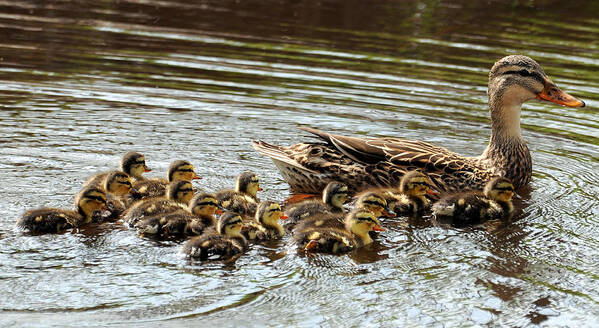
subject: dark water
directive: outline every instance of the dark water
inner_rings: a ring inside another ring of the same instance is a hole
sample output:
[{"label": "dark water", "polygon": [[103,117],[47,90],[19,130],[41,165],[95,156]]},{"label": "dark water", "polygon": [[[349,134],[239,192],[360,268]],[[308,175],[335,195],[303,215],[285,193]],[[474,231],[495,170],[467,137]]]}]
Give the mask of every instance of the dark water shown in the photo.
[{"label": "dark water", "polygon": [[[599,117],[599,4],[555,1],[255,1],[128,1],[0,1],[0,180],[0,325],[5,326],[274,326],[550,326],[596,326],[599,316],[599,184]],[[522,126],[534,160],[534,179],[521,200],[515,221],[462,230],[432,227],[427,218],[391,223],[376,244],[347,256],[301,257],[284,241],[258,246],[233,263],[189,264],[177,256],[180,243],[144,240],[117,222],[58,235],[28,236],[14,230],[14,223],[25,209],[42,206],[68,207],[87,175],[116,167],[120,156],[131,149],[144,152],[155,175],[162,175],[173,159],[190,159],[204,178],[197,186],[209,191],[232,186],[235,174],[250,168],[262,176],[262,199],[284,199],[289,191],[272,163],[251,149],[253,138],[287,145],[307,138],[295,126],[305,125],[343,134],[408,137],[435,142],[462,153],[476,156],[484,149],[489,135],[486,90],[488,70],[497,59],[513,52],[532,56],[561,88],[587,102],[587,108],[571,109],[533,102],[523,105]]]}]

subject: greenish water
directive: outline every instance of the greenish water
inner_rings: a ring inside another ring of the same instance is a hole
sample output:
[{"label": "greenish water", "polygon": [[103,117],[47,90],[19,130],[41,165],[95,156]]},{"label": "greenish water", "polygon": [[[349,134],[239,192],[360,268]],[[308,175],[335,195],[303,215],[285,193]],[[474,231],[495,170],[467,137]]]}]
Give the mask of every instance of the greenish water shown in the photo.
[{"label": "greenish water", "polygon": [[[9,326],[259,326],[502,326],[595,327],[598,321],[599,177],[599,73],[599,3],[544,1],[375,1],[332,1],[310,2],[280,1],[201,1],[145,1],[25,1],[0,3],[0,178],[3,182],[0,203],[0,326]],[[180,243],[145,240],[118,222],[57,235],[29,236],[14,229],[15,220],[27,209],[41,206],[70,207],[75,193],[91,173],[115,168],[122,154],[132,149],[145,153],[154,175],[163,175],[172,159],[190,159],[203,179],[196,186],[208,191],[232,186],[235,174],[251,168],[262,177],[262,199],[283,200],[289,191],[272,162],[254,151],[250,140],[260,139],[279,144],[292,144],[308,138],[296,126],[308,126],[346,135],[398,136],[435,142],[463,154],[477,155],[485,148],[489,135],[486,88],[488,70],[497,59],[515,52],[533,57],[562,89],[586,101],[587,107],[576,110],[533,101],[522,108],[522,128],[533,158],[533,180],[518,202],[518,213],[512,222],[462,230],[434,227],[427,218],[391,222],[373,246],[345,256],[300,257],[287,240],[257,246],[233,263],[191,264],[177,256]]]}]

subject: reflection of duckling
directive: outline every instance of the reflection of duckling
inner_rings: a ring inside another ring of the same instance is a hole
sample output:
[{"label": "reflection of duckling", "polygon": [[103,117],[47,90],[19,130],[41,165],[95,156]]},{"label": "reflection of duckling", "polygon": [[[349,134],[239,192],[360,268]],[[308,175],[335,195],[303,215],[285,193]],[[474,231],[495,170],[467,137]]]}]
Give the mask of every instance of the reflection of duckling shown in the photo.
[{"label": "reflection of duckling", "polygon": [[189,202],[193,195],[194,190],[191,182],[179,180],[169,184],[167,191],[167,197],[158,197],[141,200],[135,203],[123,213],[123,220],[131,226],[135,226],[136,222],[145,217],[168,213],[181,209],[186,209]]},{"label": "reflection of duckling", "polygon": [[322,199],[320,200],[315,199],[303,201],[290,207],[291,208],[285,210],[289,218],[284,223],[285,227],[288,231],[293,229],[297,223],[306,218],[319,214],[343,213],[343,206],[347,199],[348,193],[348,188],[345,184],[337,182],[329,182],[322,193]]},{"label": "reflection of duckling", "polygon": [[438,221],[447,221],[456,226],[464,226],[474,224],[478,224],[490,219],[497,219],[508,215],[512,213],[514,209],[512,202],[512,198],[514,194],[514,187],[508,179],[499,177],[491,180],[487,183],[483,192],[465,192],[447,196],[442,198],[432,206],[433,213]]},{"label": "reflection of duckling", "polygon": [[220,217],[215,231],[204,233],[203,235],[193,238],[183,246],[182,253],[193,259],[208,260],[208,259],[215,260],[233,256],[240,253],[244,252],[247,247],[247,241],[241,233],[243,225],[241,216],[232,212],[226,212]]},{"label": "reflection of duckling", "polygon": [[387,200],[389,208],[398,215],[411,215],[420,213],[430,206],[430,201],[424,196],[429,195],[436,195],[436,193],[431,189],[432,183],[428,177],[422,173],[417,171],[412,171],[405,174],[401,180],[399,190],[385,189],[382,193]]},{"label": "reflection of duckling", "polygon": [[262,190],[259,185],[259,178],[254,172],[243,172],[237,176],[235,190],[223,190],[216,193],[217,199],[224,209],[238,213],[244,216],[254,216],[259,200],[257,196],[257,192]]},{"label": "reflection of duckling", "polygon": [[67,210],[52,208],[41,208],[27,211],[23,215],[17,222],[17,226],[28,231],[36,233],[47,233],[58,232],[62,230],[79,226],[91,222],[92,218],[93,212],[106,209],[106,196],[103,190],[93,187],[87,187],[80,191],[75,200],[76,210]]},{"label": "reflection of duckling", "polygon": [[278,203],[270,201],[263,201],[258,206],[255,217],[255,221],[249,223],[243,233],[247,240],[263,240],[276,239],[280,238],[284,235],[284,231],[282,227],[279,223],[279,219],[284,220],[288,217],[282,213],[281,207]]},{"label": "reflection of duckling", "polygon": [[218,208],[218,204],[213,194],[197,194],[189,203],[189,210],[181,208],[170,212],[145,217],[137,222],[134,226],[140,234],[145,234],[156,235],[167,238],[184,235],[200,235],[208,228],[215,226],[214,213],[223,213]]},{"label": "reflection of duckling", "polygon": [[372,212],[364,208],[357,208],[346,216],[344,229],[329,227],[314,226],[305,228],[300,230],[295,228],[293,237],[299,248],[312,252],[321,252],[337,254],[350,251],[373,242],[369,234],[370,231],[384,231],[385,229],[381,228],[378,220]]},{"label": "reflection of duckling", "polygon": [[180,180],[185,181],[191,181],[194,179],[201,179],[194,171],[194,167],[190,162],[183,160],[177,160],[171,164],[167,172],[167,179],[161,179],[157,178],[140,181],[135,181],[134,187],[139,191],[138,198],[160,197],[165,195],[168,184],[171,182]]}]

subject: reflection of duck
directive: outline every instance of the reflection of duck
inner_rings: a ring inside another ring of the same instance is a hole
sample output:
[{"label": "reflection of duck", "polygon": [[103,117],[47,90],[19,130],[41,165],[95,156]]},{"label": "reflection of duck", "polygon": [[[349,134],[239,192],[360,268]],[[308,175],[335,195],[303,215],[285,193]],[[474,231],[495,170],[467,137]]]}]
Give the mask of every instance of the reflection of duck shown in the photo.
[{"label": "reflection of duck", "polygon": [[512,202],[512,198],[514,194],[514,187],[506,178],[495,178],[490,181],[486,185],[483,193],[477,192],[465,192],[447,196],[442,198],[432,206],[433,213],[438,221],[444,222],[447,221],[456,226],[462,226],[482,223],[490,219],[497,219],[508,215],[512,213],[514,209]]},{"label": "reflection of duck", "polygon": [[316,193],[331,180],[338,180],[359,191],[372,186],[395,186],[407,171],[418,169],[430,177],[436,189],[440,191],[479,190],[494,176],[503,176],[511,180],[517,188],[527,184],[531,179],[532,166],[530,153],[520,133],[520,112],[522,103],[535,98],[546,100],[570,107],[582,107],[584,103],[560,90],[547,76],[537,62],[526,56],[512,55],[500,59],[492,68],[489,75],[488,95],[491,118],[491,137],[487,149],[479,157],[465,157],[440,146],[420,141],[395,138],[360,138],[330,134],[319,130],[306,128],[301,128],[319,137],[326,142],[302,143],[286,147],[272,145],[261,141],[254,141],[254,148],[272,159],[294,192]]},{"label": "reflection of duck", "polygon": [[186,209],[189,202],[193,196],[194,189],[191,182],[180,180],[172,182],[168,185],[166,197],[155,197],[141,200],[135,203],[124,212],[122,216],[124,221],[133,227],[141,219],[145,217],[168,213],[181,209]]},{"label": "reflection of duck", "polygon": [[278,203],[270,201],[263,201],[258,206],[255,217],[255,221],[247,223],[245,231],[244,229],[243,233],[247,240],[268,240],[281,238],[284,234],[284,230],[278,221],[287,219],[287,217],[282,211],[281,207]]},{"label": "reflection of duck", "polygon": [[238,213],[242,215],[251,217],[255,214],[257,205],[260,201],[257,196],[257,192],[262,190],[259,185],[259,178],[254,172],[243,172],[237,176],[236,181],[235,189],[233,190],[228,189],[217,192],[216,197],[220,204],[224,209]]},{"label": "reflection of duck", "polygon": [[201,178],[194,172],[194,167],[190,162],[183,160],[178,160],[171,163],[171,164],[167,172],[167,178],[165,179],[154,178],[135,182],[134,186],[138,191],[138,198],[160,197],[165,195],[167,187],[170,182],[181,180],[182,181],[190,181]]},{"label": "reflection of duck", "polygon": [[244,252],[247,247],[247,241],[241,233],[243,225],[242,219],[238,214],[231,212],[225,212],[219,219],[215,230],[193,238],[183,246],[182,253],[191,258],[203,260],[211,260],[224,259]]},{"label": "reflection of duck", "polygon": [[299,203],[291,205],[285,212],[288,217],[284,224],[285,227],[288,231],[293,229],[297,223],[304,219],[318,214],[343,213],[343,206],[347,199],[348,195],[348,187],[342,183],[332,181],[327,184],[322,193],[322,199],[313,199],[305,200]]},{"label": "reflection of duck", "polygon": [[107,209],[106,204],[106,195],[102,189],[94,187],[87,187],[79,192],[75,199],[76,210],[68,210],[52,208],[42,208],[26,211],[23,215],[17,222],[17,226],[28,231],[36,233],[47,233],[58,232],[62,230],[79,226],[91,222],[93,213],[96,211]]},{"label": "reflection of duck", "polygon": [[312,252],[320,252],[337,254],[350,251],[373,242],[368,232],[375,231],[384,231],[375,215],[369,210],[362,208],[357,208],[346,216],[344,229],[319,224],[319,221],[314,221],[314,225],[304,227],[299,230],[299,225],[294,231],[293,238],[300,249]]}]

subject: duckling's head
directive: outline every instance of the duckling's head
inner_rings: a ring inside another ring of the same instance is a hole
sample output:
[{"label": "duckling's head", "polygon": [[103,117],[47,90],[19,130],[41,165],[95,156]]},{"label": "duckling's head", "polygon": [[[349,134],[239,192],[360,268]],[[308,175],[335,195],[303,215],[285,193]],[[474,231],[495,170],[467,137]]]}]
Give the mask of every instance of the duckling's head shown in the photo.
[{"label": "duckling's head", "polygon": [[370,243],[371,241],[369,234],[370,231],[385,231],[385,229],[380,226],[380,223],[375,214],[366,208],[362,207],[358,207],[355,209],[346,216],[345,223],[346,229],[350,231],[361,238],[364,242],[364,244]]},{"label": "duckling's head", "polygon": [[107,192],[118,196],[122,196],[131,193],[133,194],[137,192],[132,186],[132,182],[130,177],[127,173],[119,171],[111,171],[106,177],[104,181],[104,187]]},{"label": "duckling's head", "polygon": [[432,192],[431,188],[432,184],[431,180],[427,176],[420,172],[416,171],[412,171],[405,174],[402,178],[400,182],[400,192],[410,196],[424,196],[427,194]]},{"label": "duckling's head", "polygon": [[385,198],[379,194],[374,192],[367,192],[360,196],[356,202],[356,208],[360,207],[372,212],[376,217],[386,216],[387,217],[395,217],[395,213],[388,209],[387,202]]},{"label": "duckling's head", "polygon": [[323,191],[322,199],[325,204],[328,204],[336,208],[343,209],[343,204],[347,201],[348,195],[348,189],[347,185],[343,184],[344,183],[332,181],[327,184]]},{"label": "duckling's head", "polygon": [[123,157],[121,161],[121,170],[128,174],[132,177],[137,179],[142,177],[143,173],[149,172],[152,170],[146,166],[145,157],[142,153],[131,151],[126,153]]},{"label": "duckling's head", "polygon": [[207,193],[201,193],[194,196],[191,200],[189,204],[190,209],[193,214],[199,216],[212,217],[216,214],[222,214],[222,212],[219,208],[219,204],[217,199],[216,199],[215,195]]},{"label": "duckling's head", "polygon": [[258,223],[264,226],[271,227],[279,227],[278,220],[288,218],[282,211],[281,207],[278,203],[271,201],[262,201],[259,205],[256,212],[255,219]]},{"label": "duckling's head", "polygon": [[512,198],[514,194],[514,187],[508,178],[497,177],[490,180],[486,185],[484,189],[484,193],[487,197],[496,201],[503,202],[511,202]]},{"label": "duckling's head", "polygon": [[249,195],[253,197],[256,197],[258,191],[262,190],[259,185],[259,178],[255,173],[251,172],[243,172],[237,176],[235,190]]},{"label": "duckling's head", "polygon": [[177,180],[179,181],[174,181],[169,184],[167,188],[167,198],[182,204],[188,204],[193,197],[194,189],[190,181]]},{"label": "duckling's head", "polygon": [[200,177],[194,172],[194,168],[192,164],[185,160],[178,160],[173,162],[172,162],[167,172],[167,180],[170,182],[179,180],[186,181],[191,181],[195,179],[200,179]]},{"label": "duckling's head", "polygon": [[240,232],[241,232],[243,225],[241,216],[238,214],[233,212],[227,211],[220,217],[217,226],[217,232],[222,235],[225,235],[229,237],[237,237],[241,236]]},{"label": "duckling's head", "polygon": [[558,88],[544,72],[540,65],[530,57],[519,55],[513,55],[504,57],[495,63],[489,74],[489,84],[488,89],[489,101],[494,127],[508,131],[515,131],[516,124],[519,135],[519,122],[520,108],[523,103],[535,98],[552,102],[569,107],[583,107],[584,103]]},{"label": "duckling's head", "polygon": [[94,211],[107,210],[106,200],[106,196],[105,192],[101,189],[96,187],[86,187],[78,193],[75,199],[75,203],[78,211],[81,215],[85,217],[87,222],[91,221],[91,217]]}]

